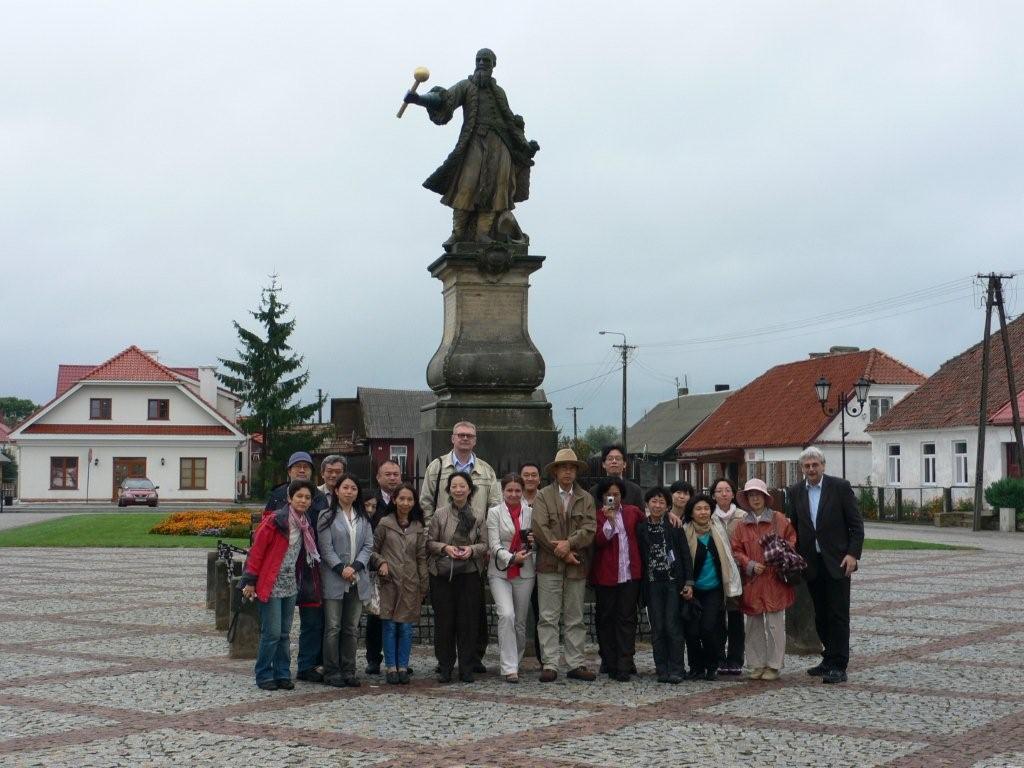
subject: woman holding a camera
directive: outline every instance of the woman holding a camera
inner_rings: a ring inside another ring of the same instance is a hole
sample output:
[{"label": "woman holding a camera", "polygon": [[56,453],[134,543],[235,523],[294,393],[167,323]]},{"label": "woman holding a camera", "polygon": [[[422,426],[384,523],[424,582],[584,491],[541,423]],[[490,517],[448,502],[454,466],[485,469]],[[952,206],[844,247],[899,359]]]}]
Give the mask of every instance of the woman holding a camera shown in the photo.
[{"label": "woman holding a camera", "polygon": [[523,500],[523,479],[517,474],[508,474],[501,479],[503,501],[489,510],[487,520],[488,549],[491,555],[488,575],[491,593],[498,616],[498,633],[501,672],[509,683],[519,683],[518,670],[524,654],[526,638],[525,628],[535,581],[533,538],[530,531],[531,509]]},{"label": "woman holding a camera", "polygon": [[637,625],[637,607],[640,590],[642,566],[636,531],[637,525],[643,518],[643,513],[638,507],[621,502],[627,490],[624,481],[618,477],[609,476],[602,479],[596,487],[601,504],[597,512],[597,527],[594,539],[594,558],[590,573],[590,580],[596,595],[597,631],[601,657],[611,677],[620,682],[628,682],[634,666],[635,640]]}]

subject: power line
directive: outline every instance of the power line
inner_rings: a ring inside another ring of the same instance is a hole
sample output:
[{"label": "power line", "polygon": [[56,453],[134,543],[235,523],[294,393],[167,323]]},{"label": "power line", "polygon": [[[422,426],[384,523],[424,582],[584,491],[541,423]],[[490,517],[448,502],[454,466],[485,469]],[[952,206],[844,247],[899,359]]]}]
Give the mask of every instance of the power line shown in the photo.
[{"label": "power line", "polygon": [[[748,339],[752,337],[772,335],[813,326],[818,327],[850,318],[873,313],[878,310],[884,311],[912,306],[923,302],[954,295],[958,298],[963,298],[964,291],[971,286],[971,278],[966,277],[896,296],[845,309],[769,325],[754,329],[746,329],[719,335],[660,342],[642,343],[638,346],[649,348],[658,348],[696,345],[729,341],[739,338]],[[868,321],[877,318],[869,317],[861,321]]]}]

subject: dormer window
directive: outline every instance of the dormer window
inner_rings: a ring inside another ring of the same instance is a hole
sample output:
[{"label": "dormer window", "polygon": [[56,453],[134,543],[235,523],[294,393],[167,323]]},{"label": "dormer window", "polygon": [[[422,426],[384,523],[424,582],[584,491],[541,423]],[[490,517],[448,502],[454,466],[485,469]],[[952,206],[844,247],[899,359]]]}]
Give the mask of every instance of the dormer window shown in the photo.
[{"label": "dormer window", "polygon": [[111,420],[111,398],[90,398],[90,420]]},{"label": "dormer window", "polygon": [[169,399],[148,399],[148,420],[169,420]]}]

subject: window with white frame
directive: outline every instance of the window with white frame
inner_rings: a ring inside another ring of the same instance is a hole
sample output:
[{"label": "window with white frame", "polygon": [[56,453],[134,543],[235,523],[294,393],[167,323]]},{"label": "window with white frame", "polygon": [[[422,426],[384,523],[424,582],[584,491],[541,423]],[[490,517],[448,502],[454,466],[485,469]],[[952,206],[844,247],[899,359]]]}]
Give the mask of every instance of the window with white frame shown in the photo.
[{"label": "window with white frame", "polygon": [[967,440],[961,441],[954,441],[952,445],[953,449],[953,468],[954,484],[959,485],[968,485],[969,483]]},{"label": "window with white frame", "polygon": [[672,461],[663,463],[663,485],[667,487],[679,479],[679,466],[677,462]]},{"label": "window with white frame", "polygon": [[408,456],[408,447],[403,445],[391,445],[389,449],[389,459],[399,464],[403,476],[406,475]]},{"label": "window with white frame", "polygon": [[872,423],[882,416],[886,414],[893,404],[893,397],[869,397],[869,423]]},{"label": "window with white frame", "polygon": [[887,446],[887,482],[891,485],[899,485],[901,482],[901,446],[897,444]]},{"label": "window with white frame", "polygon": [[936,447],[935,443],[922,443],[922,482],[926,485],[933,485],[937,483],[936,472]]}]

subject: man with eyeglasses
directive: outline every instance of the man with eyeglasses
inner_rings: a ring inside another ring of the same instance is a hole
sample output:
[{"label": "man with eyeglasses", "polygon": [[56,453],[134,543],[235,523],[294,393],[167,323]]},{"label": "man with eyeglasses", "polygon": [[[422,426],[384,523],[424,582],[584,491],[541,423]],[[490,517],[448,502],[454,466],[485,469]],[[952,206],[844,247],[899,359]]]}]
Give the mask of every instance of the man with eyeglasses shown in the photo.
[{"label": "man with eyeglasses", "polygon": [[[428,465],[420,491],[420,505],[424,514],[427,528],[436,509],[447,506],[450,502],[446,489],[448,478],[457,471],[469,472],[475,488],[470,502],[474,515],[485,521],[489,509],[499,504],[501,497],[499,485],[493,468],[486,462],[475,455],[474,451],[477,437],[475,425],[467,421],[460,421],[453,426],[452,440],[453,450],[449,453],[434,459]],[[489,637],[486,601],[481,601],[480,620],[473,672],[484,674],[486,670],[482,663]],[[485,585],[487,575],[482,575]]]}]

